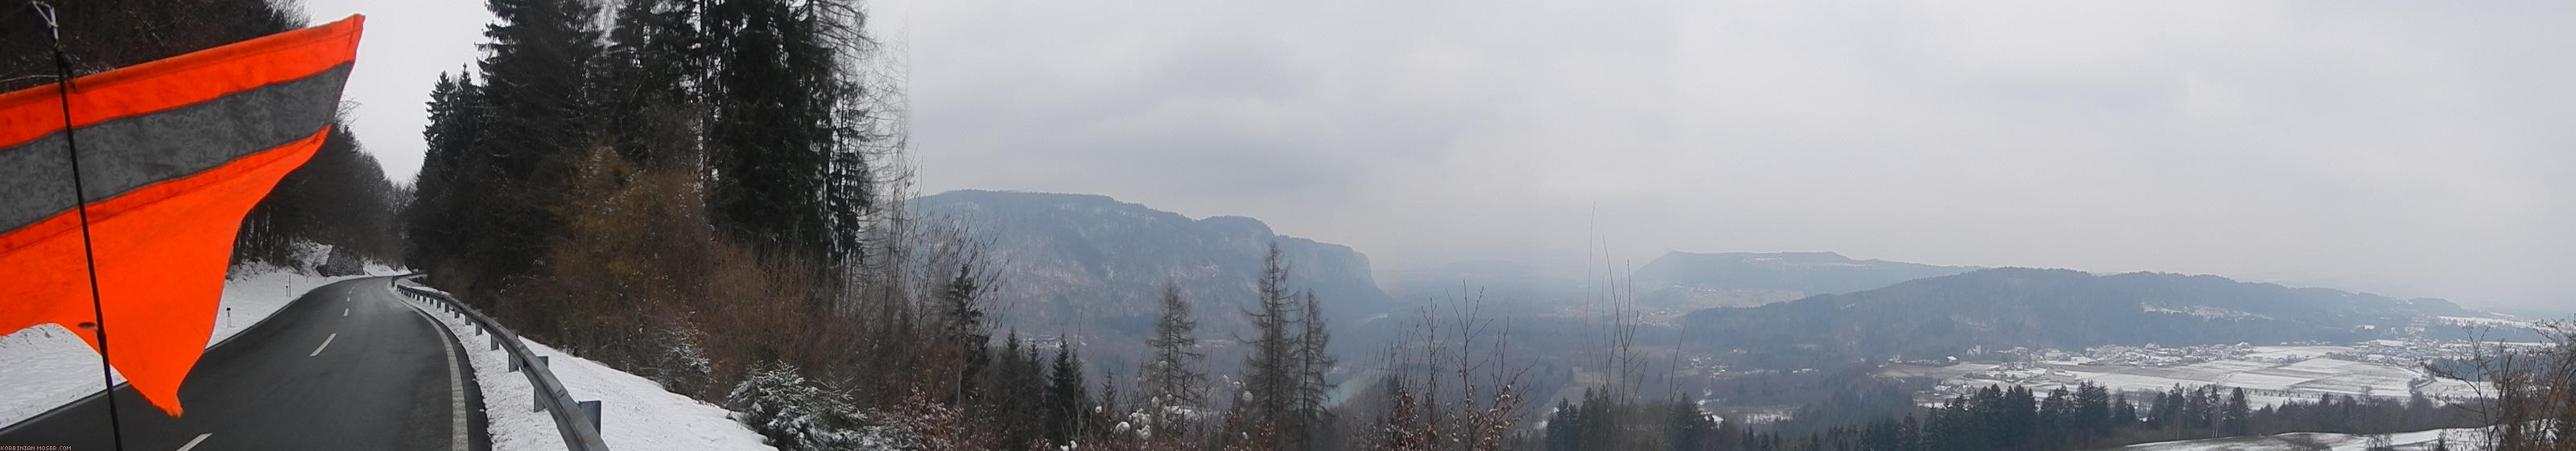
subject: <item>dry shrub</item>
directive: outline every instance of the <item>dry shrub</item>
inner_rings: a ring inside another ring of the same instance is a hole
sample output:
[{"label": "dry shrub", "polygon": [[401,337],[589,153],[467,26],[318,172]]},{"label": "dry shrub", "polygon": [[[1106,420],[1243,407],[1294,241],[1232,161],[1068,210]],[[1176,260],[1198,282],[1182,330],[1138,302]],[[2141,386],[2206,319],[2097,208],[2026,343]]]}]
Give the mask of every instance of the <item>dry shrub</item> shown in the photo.
[{"label": "dry shrub", "polygon": [[2486,424],[2484,449],[2500,451],[2564,450],[2576,447],[2576,323],[2550,322],[2537,328],[2545,340],[2537,346],[2499,342],[2478,345],[2464,366],[2454,367],[2428,365],[2427,370],[2440,377],[2485,383],[2478,394],[2483,400],[2468,407]]}]

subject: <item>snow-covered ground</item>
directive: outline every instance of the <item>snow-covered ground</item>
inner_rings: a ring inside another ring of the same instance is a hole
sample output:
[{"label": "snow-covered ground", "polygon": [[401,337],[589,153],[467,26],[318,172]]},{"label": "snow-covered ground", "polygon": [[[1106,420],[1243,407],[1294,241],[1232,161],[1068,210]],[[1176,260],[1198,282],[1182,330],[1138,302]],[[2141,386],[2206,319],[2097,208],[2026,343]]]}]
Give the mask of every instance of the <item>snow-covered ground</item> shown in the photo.
[{"label": "snow-covered ground", "polygon": [[2405,398],[2419,394],[2439,400],[2458,400],[2479,397],[2478,386],[2469,382],[2437,378],[2416,367],[2309,356],[2335,352],[2337,346],[2307,346],[2303,347],[2264,347],[2251,355],[2260,358],[2227,359],[2160,367],[2084,364],[2071,361],[2052,361],[1973,367],[1965,363],[1948,368],[1902,367],[1893,364],[1884,374],[1917,377],[1944,377],[1936,391],[1940,400],[1990,385],[2022,385],[2041,392],[2088,382],[2117,391],[2164,391],[2176,386],[2193,387],[2208,385],[2246,389],[2249,402],[2257,406],[2274,405],[2293,400],[2313,401],[2322,395]]},{"label": "snow-covered ground", "polygon": [[[102,390],[99,356],[65,327],[47,324],[0,336],[0,369],[0,401],[0,425],[13,424]],[[332,282],[364,276],[323,277],[260,263],[234,267],[224,289],[208,348],[265,319],[307,291]],[[393,274],[399,271],[371,265],[368,269],[371,274]]]},{"label": "snow-covered ground", "polygon": [[[534,353],[548,357],[550,369],[576,400],[602,400],[602,436],[610,448],[624,451],[689,450],[775,450],[761,436],[732,419],[725,409],[670,392],[650,380],[564,353],[532,340],[521,339]],[[507,350],[491,350],[489,335],[475,336],[469,320],[441,312],[426,301],[408,296],[402,297],[440,321],[464,343],[483,397],[493,451],[554,451],[564,449],[563,440],[550,414],[533,410],[533,388],[524,374],[508,371]]]},{"label": "snow-covered ground", "polygon": [[[2374,443],[2373,436],[2365,435],[2326,433],[2288,433],[2270,436],[2217,438],[2140,444],[2114,449],[2122,451],[2368,451]],[[2426,451],[2435,449],[2438,444],[2455,451],[2481,451],[2482,432],[2476,429],[2438,429],[2433,430],[2388,434],[2384,435],[2386,447],[2399,451]]]},{"label": "snow-covered ground", "polygon": [[2444,316],[2436,318],[2438,322],[2460,326],[2506,328],[2540,329],[2545,327],[2545,322],[2510,318]]}]

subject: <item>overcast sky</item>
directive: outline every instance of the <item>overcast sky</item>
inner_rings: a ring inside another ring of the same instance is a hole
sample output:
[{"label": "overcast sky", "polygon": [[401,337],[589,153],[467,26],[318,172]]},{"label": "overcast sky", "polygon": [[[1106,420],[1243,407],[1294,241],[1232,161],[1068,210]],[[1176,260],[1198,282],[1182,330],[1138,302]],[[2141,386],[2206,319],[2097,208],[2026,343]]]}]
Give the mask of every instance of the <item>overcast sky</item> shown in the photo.
[{"label": "overcast sky", "polygon": [[[1616,256],[1641,264],[1663,252],[1832,250],[1856,257],[1948,264],[2204,273],[2494,304],[2576,307],[2576,180],[2576,26],[2576,2],[1932,2],[1928,3],[1489,1],[1154,2],[878,1],[875,29],[908,54],[914,143],[924,191],[975,188],[1103,194],[1185,214],[1257,216],[1283,233],[1354,246],[1388,269],[1497,257],[1581,263],[1586,236],[1604,237]],[[349,99],[363,103],[355,128],[399,178],[417,170],[423,94],[438,71],[466,63],[487,17],[475,2],[307,0],[317,20],[363,11],[374,17]]]}]

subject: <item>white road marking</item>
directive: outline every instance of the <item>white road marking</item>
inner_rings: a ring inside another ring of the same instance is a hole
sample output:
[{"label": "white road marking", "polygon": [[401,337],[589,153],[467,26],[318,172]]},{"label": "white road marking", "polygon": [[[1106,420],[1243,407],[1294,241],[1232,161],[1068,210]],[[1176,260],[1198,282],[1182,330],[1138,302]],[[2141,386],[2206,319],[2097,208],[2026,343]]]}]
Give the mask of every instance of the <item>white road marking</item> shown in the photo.
[{"label": "white road marking", "polygon": [[347,308],[344,308],[344,312],[343,316],[346,317],[349,315],[349,311],[351,311]]},{"label": "white road marking", "polygon": [[332,340],[336,338],[336,333],[331,333],[321,345],[316,348],[308,357],[316,356],[326,348],[330,344]]},{"label": "white road marking", "polygon": [[212,433],[204,433],[197,436],[193,439],[177,449],[177,451],[188,451],[208,438]]},{"label": "white road marking", "polygon": [[[468,426],[462,383],[461,370],[456,357],[454,347],[448,344],[453,338],[441,342],[440,347],[445,354],[447,363],[450,370],[452,419],[451,428],[451,449],[457,451],[467,451],[469,443],[466,437]],[[428,322],[434,331],[444,331],[445,327],[432,318],[425,312],[414,306],[415,313]],[[442,338],[449,337],[442,332]]]}]

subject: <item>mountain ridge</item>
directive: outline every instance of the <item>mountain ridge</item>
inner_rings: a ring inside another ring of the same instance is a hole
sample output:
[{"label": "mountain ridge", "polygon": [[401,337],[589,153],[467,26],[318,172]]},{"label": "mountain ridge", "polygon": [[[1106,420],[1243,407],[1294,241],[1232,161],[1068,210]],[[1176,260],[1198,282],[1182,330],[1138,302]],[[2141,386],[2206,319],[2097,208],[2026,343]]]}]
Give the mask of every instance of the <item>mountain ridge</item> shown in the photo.
[{"label": "mountain ridge", "polygon": [[1314,290],[1323,305],[1328,323],[1342,325],[1368,307],[1383,306],[1390,298],[1376,286],[1367,256],[1348,246],[1281,234],[1257,218],[1222,214],[1198,219],[1105,195],[981,190],[958,190],[914,198],[909,206],[916,215],[953,222],[983,243],[1002,281],[991,297],[1002,326],[1030,334],[1060,333],[1132,338],[1149,333],[1165,282],[1177,283],[1193,306],[1204,336],[1223,337],[1242,324],[1236,312],[1254,298],[1254,281],[1268,244],[1277,243],[1289,263],[1292,289]]},{"label": "mountain ridge", "polygon": [[2429,317],[2476,314],[2447,301],[2427,298],[2401,299],[2322,288],[2295,288],[2270,283],[2242,282],[2220,276],[2141,272],[2101,275],[2065,269],[1991,268],[1954,275],[1911,280],[1872,290],[1815,296],[1757,307],[1702,309],[1685,315],[1687,325],[1715,344],[1752,353],[1783,353],[1755,360],[1808,361],[1784,353],[1808,353],[1836,359],[1943,358],[1980,348],[1999,349],[2018,346],[2072,348],[2109,344],[2185,345],[2311,341],[2354,342],[2422,331],[2416,326]]}]

